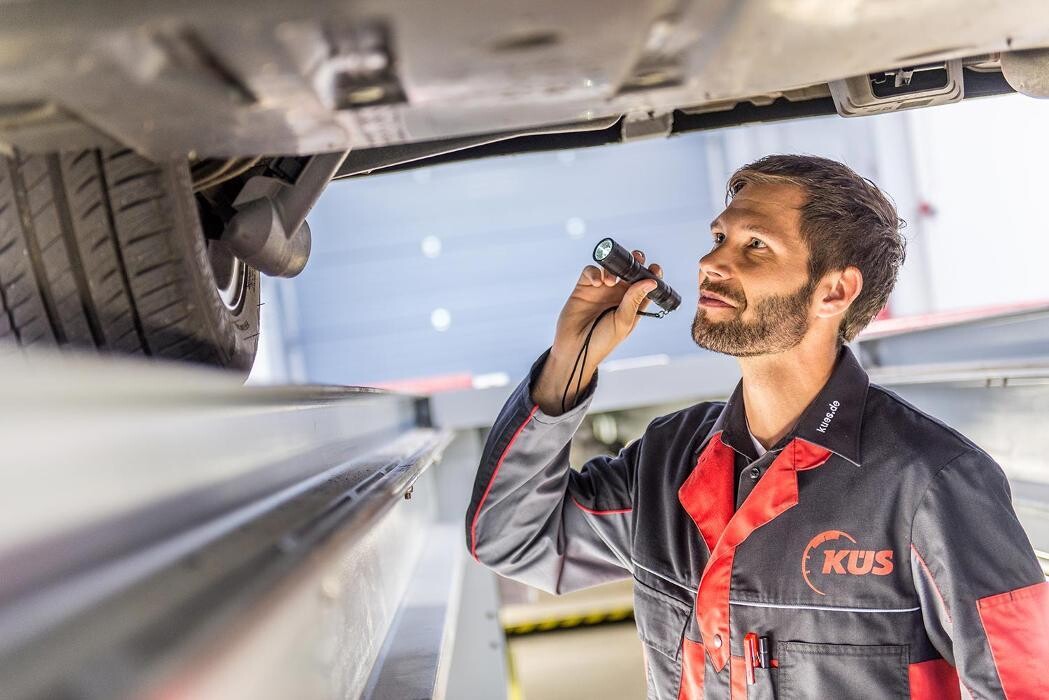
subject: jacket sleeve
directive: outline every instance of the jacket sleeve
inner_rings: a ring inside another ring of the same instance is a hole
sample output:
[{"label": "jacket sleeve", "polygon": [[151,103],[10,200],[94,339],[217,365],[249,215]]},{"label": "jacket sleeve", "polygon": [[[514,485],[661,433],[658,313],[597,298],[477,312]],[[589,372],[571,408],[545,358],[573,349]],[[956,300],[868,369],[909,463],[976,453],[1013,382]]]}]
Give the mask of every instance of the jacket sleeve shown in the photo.
[{"label": "jacket sleeve", "polygon": [[927,631],[941,655],[956,668],[963,687],[975,698],[1049,698],[1049,586],[1026,535],[1013,510],[1008,482],[1000,467],[984,453],[972,449],[952,460],[936,474],[922,497],[912,524],[911,567]]},{"label": "jacket sleeve", "polygon": [[549,354],[549,348],[533,365],[530,375],[516,388],[498,416],[486,441],[466,516],[467,547],[474,558],[503,575],[552,593],[563,593],[627,577],[631,572],[632,510],[633,481],[642,437],[622,449],[617,456],[598,456],[587,461],[578,472],[569,465],[569,445],[592,400],[597,381],[597,374],[581,395],[576,406],[560,416],[548,416],[532,401],[531,390]]}]

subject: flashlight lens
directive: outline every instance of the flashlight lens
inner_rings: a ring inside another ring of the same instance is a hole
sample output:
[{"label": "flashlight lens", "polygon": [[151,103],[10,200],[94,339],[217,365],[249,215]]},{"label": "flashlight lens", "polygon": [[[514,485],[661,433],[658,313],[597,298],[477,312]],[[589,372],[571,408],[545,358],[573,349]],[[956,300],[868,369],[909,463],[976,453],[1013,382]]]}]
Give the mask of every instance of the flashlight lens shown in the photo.
[{"label": "flashlight lens", "polygon": [[614,244],[611,238],[606,238],[599,243],[595,249],[594,254],[594,258],[598,261],[602,260],[610,254]]}]

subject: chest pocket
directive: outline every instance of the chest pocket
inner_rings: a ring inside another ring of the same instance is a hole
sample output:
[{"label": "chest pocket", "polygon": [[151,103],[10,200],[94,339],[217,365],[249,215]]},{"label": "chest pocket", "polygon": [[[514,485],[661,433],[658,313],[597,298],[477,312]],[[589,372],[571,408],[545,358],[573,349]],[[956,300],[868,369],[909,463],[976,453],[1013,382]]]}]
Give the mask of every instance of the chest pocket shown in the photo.
[{"label": "chest pocket", "polygon": [[806,698],[902,699],[909,697],[908,669],[909,651],[907,645],[862,645],[820,644],[786,641],[775,644],[779,667],[773,673],[778,690],[776,697],[782,700]]},{"label": "chest pocket", "polygon": [[682,641],[692,610],[690,606],[635,579],[633,589],[635,619],[640,640],[648,646],[673,660],[677,660],[680,654]]}]

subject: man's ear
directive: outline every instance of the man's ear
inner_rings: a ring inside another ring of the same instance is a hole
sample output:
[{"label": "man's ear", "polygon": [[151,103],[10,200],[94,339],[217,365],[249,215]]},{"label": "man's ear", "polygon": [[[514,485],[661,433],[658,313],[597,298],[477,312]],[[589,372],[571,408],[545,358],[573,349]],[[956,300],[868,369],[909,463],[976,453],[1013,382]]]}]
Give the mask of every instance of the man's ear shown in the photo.
[{"label": "man's ear", "polygon": [[861,271],[856,266],[849,266],[841,270],[832,271],[826,274],[817,289],[816,316],[822,318],[828,318],[840,315],[846,311],[862,290],[863,280]]}]

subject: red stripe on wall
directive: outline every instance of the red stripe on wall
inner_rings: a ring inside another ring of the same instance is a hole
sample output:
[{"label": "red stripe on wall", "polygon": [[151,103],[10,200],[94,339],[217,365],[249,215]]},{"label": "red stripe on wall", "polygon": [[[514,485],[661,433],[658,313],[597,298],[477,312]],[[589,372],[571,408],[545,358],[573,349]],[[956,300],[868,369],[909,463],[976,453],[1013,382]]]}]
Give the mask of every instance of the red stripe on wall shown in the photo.
[{"label": "red stripe on wall", "polygon": [[916,330],[923,330],[958,324],[963,322],[989,318],[1044,307],[1049,303],[1045,298],[1021,302],[987,306],[978,308],[936,312],[881,320],[877,318],[873,321],[857,336],[857,341],[869,340]]},{"label": "red stripe on wall", "polygon": [[504,460],[510,449],[520,434],[539,408],[537,403],[533,407],[527,417],[517,429],[501,455],[477,507],[471,525],[471,553],[475,560],[479,561],[476,552],[476,528],[478,520],[485,502],[490,492],[500,468]]},{"label": "red stripe on wall", "polygon": [[1043,582],[977,600],[980,619],[986,633],[993,660],[1007,700],[1043,700],[1049,697],[1049,675],[1044,668],[1049,657],[1049,582]]},{"label": "red stripe on wall", "polygon": [[960,684],[956,670],[943,658],[908,665],[910,691],[911,700],[960,700]]}]

